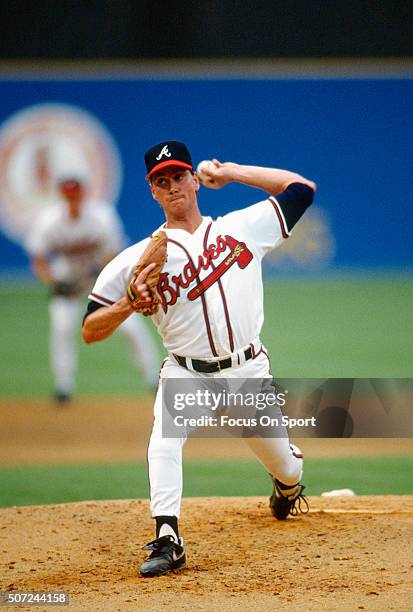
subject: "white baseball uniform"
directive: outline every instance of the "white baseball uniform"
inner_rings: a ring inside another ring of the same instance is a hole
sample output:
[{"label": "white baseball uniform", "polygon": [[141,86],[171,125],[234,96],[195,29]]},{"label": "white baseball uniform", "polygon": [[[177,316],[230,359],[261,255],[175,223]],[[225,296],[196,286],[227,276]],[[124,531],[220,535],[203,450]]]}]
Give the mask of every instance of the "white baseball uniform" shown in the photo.
[{"label": "white baseball uniform", "polygon": [[[312,200],[300,203],[293,189],[313,191],[305,186],[295,184],[279,197],[270,197],[247,208],[227,214],[214,220],[206,216],[193,235],[182,229],[160,228],[168,235],[167,260],[158,284],[161,305],[152,319],[163,340],[168,356],[163,365],[154,410],[154,424],[148,451],[152,516],[179,516],[182,491],[182,447],[186,438],[162,438],[162,385],[167,378],[193,378],[206,376],[195,369],[196,360],[229,361],[230,367],[207,376],[229,378],[264,378],[271,377],[267,352],[259,337],[264,317],[261,263],[265,254],[280,245],[288,236],[290,231]],[[135,265],[148,243],[149,238],[126,249],[107,265],[98,278],[89,298],[101,305],[110,305],[124,296]],[[245,440],[270,474],[287,485],[294,485],[300,481],[302,472],[302,459],[292,453],[288,438],[246,438]]]},{"label": "white baseball uniform", "polygon": [[[54,204],[42,211],[29,236],[26,245],[29,254],[33,257],[39,256],[47,258],[54,280],[58,283],[67,283],[75,287],[71,295],[52,295],[49,305],[50,323],[50,358],[57,391],[70,396],[74,391],[76,362],[76,347],[75,336],[82,310],[84,296],[90,289],[96,277],[109,258],[122,249],[126,243],[121,222],[113,206],[105,202],[87,201],[82,203],[79,217],[75,219],[70,218],[66,203],[57,200]],[[157,384],[159,365],[155,343],[139,316],[129,318],[119,329],[128,340],[132,357],[139,369],[143,371],[147,384],[152,387]]]}]

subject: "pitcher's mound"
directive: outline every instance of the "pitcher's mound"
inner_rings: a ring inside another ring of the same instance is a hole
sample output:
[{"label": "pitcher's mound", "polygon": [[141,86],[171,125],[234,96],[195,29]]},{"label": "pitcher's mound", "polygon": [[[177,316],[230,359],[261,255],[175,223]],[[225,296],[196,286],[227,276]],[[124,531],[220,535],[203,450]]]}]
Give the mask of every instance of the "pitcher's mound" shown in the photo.
[{"label": "pitcher's mound", "polygon": [[153,538],[154,523],[149,516],[147,500],[93,502],[1,509],[0,517],[0,591],[68,591],[72,610],[123,610],[127,609],[162,610],[266,610],[277,609],[300,610],[410,610],[412,599],[411,535],[413,531],[413,496],[387,497],[310,498],[311,513],[278,523],[270,514],[267,498],[193,498],[183,500],[181,527],[187,549],[188,569],[158,578],[146,579],[139,576],[139,566],[146,555],[140,548]]}]

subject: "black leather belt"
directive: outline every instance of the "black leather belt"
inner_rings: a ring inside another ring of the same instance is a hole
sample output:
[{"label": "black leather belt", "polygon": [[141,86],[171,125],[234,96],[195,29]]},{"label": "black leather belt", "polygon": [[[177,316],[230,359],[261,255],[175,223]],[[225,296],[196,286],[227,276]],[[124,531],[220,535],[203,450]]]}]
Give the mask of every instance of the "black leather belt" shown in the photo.
[{"label": "black leather belt", "polygon": [[[232,367],[232,359],[230,358],[225,359],[218,361],[206,361],[190,358],[188,358],[192,366],[193,370],[204,373],[213,373],[225,369]],[[185,357],[173,354],[174,357],[181,366],[188,369]],[[245,360],[247,361],[252,358],[252,350],[250,346],[249,348],[244,351]]]}]

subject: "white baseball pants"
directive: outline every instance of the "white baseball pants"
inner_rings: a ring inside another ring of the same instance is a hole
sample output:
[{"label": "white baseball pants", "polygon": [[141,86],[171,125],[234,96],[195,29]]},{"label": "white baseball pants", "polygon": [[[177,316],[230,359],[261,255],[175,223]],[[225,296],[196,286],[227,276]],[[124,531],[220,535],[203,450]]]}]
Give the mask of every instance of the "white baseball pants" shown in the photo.
[{"label": "white baseball pants", "polygon": [[[173,357],[168,357],[161,370],[159,385],[154,407],[154,422],[148,450],[149,478],[150,482],[151,512],[153,517],[160,516],[180,516],[183,481],[182,476],[182,450],[187,438],[162,438],[162,383],[168,378],[202,378],[206,375],[191,371],[180,366]],[[303,466],[303,460],[293,455],[288,437],[277,438],[243,438],[244,442],[248,445],[269,474],[276,478],[286,485],[293,485],[301,481]],[[209,376],[221,378],[272,378],[269,371],[269,361],[267,355],[261,351],[255,358],[246,362],[238,367],[230,368]]]},{"label": "white baseball pants", "polygon": [[[49,304],[50,332],[49,337],[50,363],[54,378],[56,390],[70,394],[74,392],[77,361],[78,338],[80,333],[79,322],[84,306],[84,300],[77,298],[56,296],[51,298]],[[153,388],[158,382],[159,362],[158,353],[155,343],[142,318],[132,315],[118,328],[127,340],[132,358],[137,368],[142,371],[147,385]]]}]

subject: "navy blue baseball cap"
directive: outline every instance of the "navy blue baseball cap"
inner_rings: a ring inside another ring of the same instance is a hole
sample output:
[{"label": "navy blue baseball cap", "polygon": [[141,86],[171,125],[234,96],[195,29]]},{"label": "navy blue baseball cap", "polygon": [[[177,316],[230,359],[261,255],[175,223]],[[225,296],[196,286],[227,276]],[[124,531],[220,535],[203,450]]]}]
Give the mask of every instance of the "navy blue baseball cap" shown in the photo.
[{"label": "navy blue baseball cap", "polygon": [[147,171],[146,179],[150,178],[151,175],[161,169],[170,166],[176,166],[188,169],[193,170],[193,165],[190,153],[184,143],[177,141],[165,141],[154,146],[146,152],[144,157]]}]

